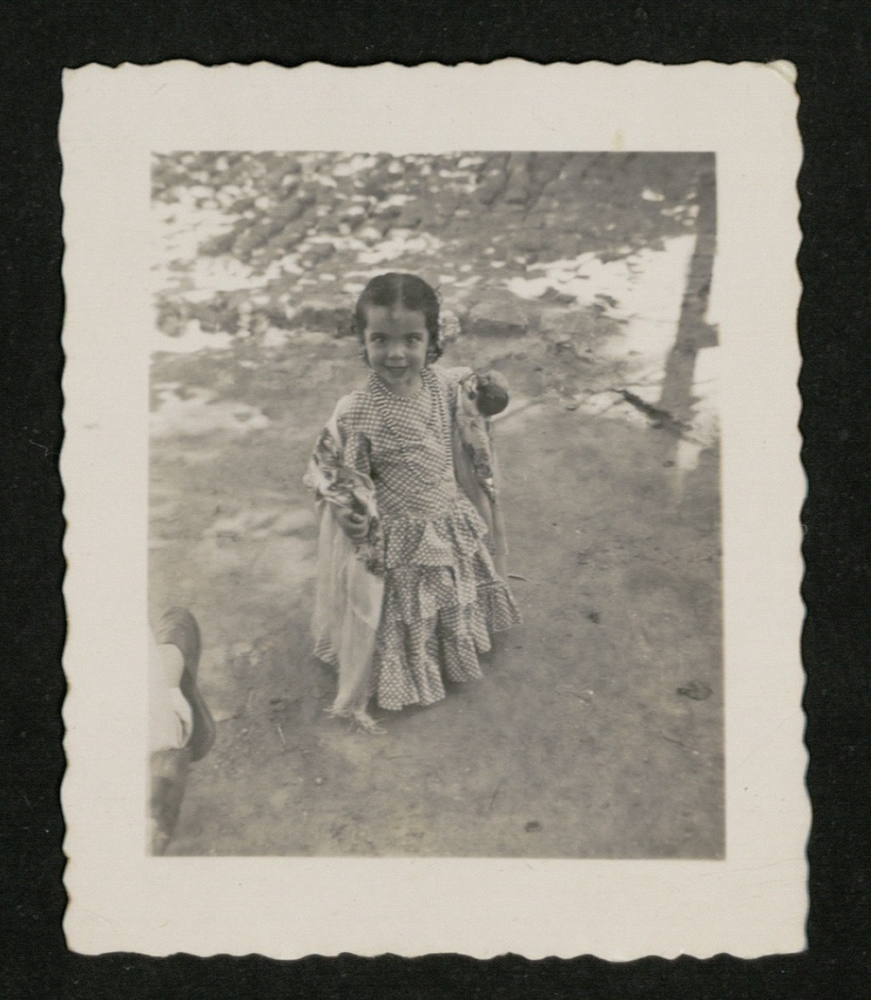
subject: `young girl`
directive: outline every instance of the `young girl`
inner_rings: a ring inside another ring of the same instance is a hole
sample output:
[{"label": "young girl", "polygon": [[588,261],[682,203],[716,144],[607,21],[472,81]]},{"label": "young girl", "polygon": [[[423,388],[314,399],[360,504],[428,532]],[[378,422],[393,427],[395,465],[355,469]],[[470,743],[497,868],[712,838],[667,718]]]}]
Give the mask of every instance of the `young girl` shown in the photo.
[{"label": "young girl", "polygon": [[431,287],[415,275],[392,273],[372,278],[357,302],[354,323],[369,370],[367,386],[342,398],[318,441],[305,481],[316,492],[320,510],[319,565],[314,621],[315,655],[338,669],[338,692],[331,713],[355,718],[367,730],[377,729],[366,708],[373,694],[381,708],[395,710],[411,704],[430,705],[445,697],[444,679],[460,682],[482,677],[477,654],[490,650],[490,634],[520,621],[504,571],[504,540],[493,481],[492,452],[487,419],[507,404],[507,390],[499,374],[479,375],[470,370],[429,367],[441,354],[438,298]]}]

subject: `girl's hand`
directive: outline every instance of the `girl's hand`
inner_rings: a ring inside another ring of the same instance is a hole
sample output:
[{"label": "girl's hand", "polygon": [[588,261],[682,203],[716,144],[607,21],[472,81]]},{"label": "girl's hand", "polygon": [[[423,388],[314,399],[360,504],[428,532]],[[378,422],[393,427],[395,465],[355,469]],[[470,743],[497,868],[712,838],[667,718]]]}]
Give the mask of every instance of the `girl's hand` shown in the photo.
[{"label": "girl's hand", "polygon": [[503,375],[496,370],[478,374],[477,401],[477,407],[482,416],[489,417],[499,413],[506,408],[509,398],[508,385]]},{"label": "girl's hand", "polygon": [[369,530],[369,517],[364,514],[357,514],[347,508],[335,507],[334,511],[336,519],[347,536],[356,543],[364,542]]}]

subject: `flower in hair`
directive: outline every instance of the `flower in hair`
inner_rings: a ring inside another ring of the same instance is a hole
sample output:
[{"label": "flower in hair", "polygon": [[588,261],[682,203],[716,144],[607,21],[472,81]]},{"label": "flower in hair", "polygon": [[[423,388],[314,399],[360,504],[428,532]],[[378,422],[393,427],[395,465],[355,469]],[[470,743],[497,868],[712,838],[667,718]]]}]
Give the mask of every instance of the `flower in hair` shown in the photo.
[{"label": "flower in hair", "polygon": [[443,345],[451,343],[457,340],[460,334],[460,322],[458,316],[451,309],[441,309],[439,318],[438,337],[439,343]]}]

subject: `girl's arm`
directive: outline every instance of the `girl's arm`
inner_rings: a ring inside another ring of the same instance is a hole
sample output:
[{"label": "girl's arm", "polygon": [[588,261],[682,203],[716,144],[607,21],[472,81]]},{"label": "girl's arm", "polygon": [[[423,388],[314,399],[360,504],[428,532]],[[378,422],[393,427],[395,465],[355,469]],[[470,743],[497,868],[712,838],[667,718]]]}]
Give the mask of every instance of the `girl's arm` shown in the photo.
[{"label": "girl's arm", "polygon": [[326,501],[332,515],[347,536],[356,543],[362,543],[368,535],[371,523],[370,513],[359,508],[359,504],[355,502],[355,485],[359,494],[362,479],[367,481],[362,484],[364,493],[371,492],[371,484],[365,477],[345,466],[346,436],[342,418],[347,410],[348,397],[344,397],[339,403],[319,437],[310,460],[304,482],[314,493],[318,501]]}]

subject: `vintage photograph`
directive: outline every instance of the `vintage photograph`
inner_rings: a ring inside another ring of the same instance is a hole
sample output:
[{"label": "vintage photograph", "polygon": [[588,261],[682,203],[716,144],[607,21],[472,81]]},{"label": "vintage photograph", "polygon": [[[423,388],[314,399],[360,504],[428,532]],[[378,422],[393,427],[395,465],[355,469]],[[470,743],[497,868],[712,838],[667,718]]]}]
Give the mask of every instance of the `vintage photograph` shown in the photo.
[{"label": "vintage photograph", "polygon": [[809,823],[802,688],[800,355],[796,335],[800,144],[794,69],[788,65],[537,65],[511,59],[487,65],[344,68],[328,66],[88,66],[65,74],[61,130],[64,251],[64,597],[67,608],[64,806],[68,942],[78,951],[300,956],[362,954],[631,958],[762,954],[804,947]]},{"label": "vintage photograph", "polygon": [[717,159],[713,152],[461,151],[439,154],[184,149],[151,155],[151,280],[148,583],[150,627],[148,849],[153,855],[216,856],[628,859],[721,859],[725,856],[723,620],[717,287]]}]

